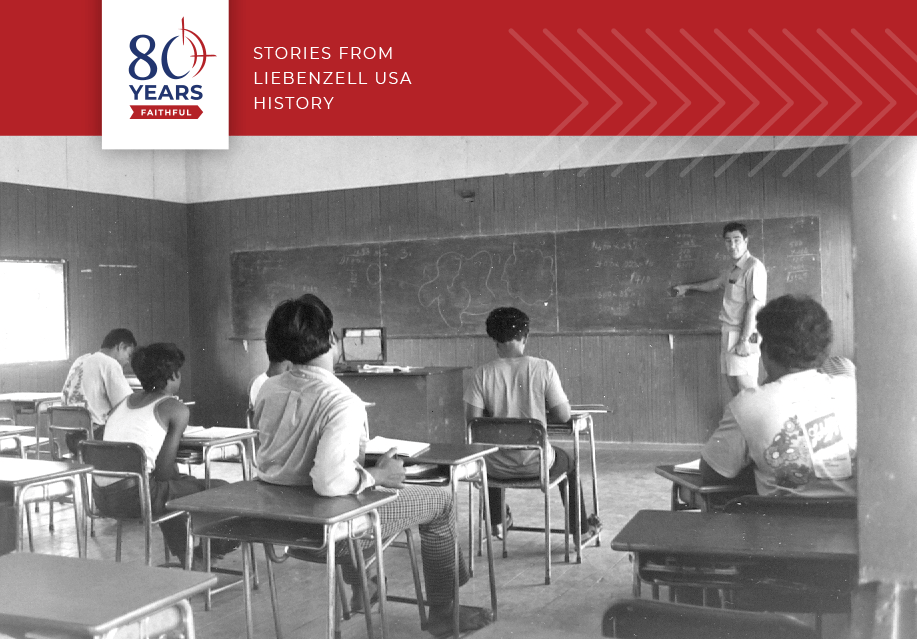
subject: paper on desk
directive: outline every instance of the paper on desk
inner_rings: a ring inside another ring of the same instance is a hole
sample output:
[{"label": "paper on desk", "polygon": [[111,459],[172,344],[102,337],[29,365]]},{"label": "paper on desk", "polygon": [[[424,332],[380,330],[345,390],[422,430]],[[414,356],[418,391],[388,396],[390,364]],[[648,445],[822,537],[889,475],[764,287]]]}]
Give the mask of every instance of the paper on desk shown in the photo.
[{"label": "paper on desk", "polygon": [[366,454],[377,455],[381,455],[387,452],[392,448],[397,448],[397,455],[412,457],[426,450],[430,447],[429,443],[382,437],[383,436],[376,436],[368,441],[365,451]]},{"label": "paper on desk", "polygon": [[359,372],[372,373],[384,373],[405,372],[409,372],[412,368],[409,366],[381,365],[362,364],[359,368]]},{"label": "paper on desk", "polygon": [[700,474],[700,458],[687,462],[674,465],[674,472],[691,473]]},{"label": "paper on desk", "polygon": [[206,440],[219,439],[236,435],[250,430],[243,428],[217,427],[206,428],[202,426],[187,426],[182,436],[186,439],[202,439]]}]

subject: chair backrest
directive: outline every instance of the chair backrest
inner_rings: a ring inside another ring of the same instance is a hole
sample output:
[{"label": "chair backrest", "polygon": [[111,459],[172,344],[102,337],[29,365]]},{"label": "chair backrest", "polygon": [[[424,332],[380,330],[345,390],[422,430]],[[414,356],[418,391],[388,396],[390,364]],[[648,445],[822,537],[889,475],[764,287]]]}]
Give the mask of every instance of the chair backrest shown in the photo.
[{"label": "chair backrest", "polygon": [[148,471],[146,457],[141,445],[130,442],[117,442],[84,440],[78,443],[79,458],[82,462],[93,466],[93,474],[119,476],[115,474],[125,474],[138,475],[143,478],[147,477]]},{"label": "chair backrest", "polygon": [[813,628],[796,619],[784,615],[773,613],[747,612],[639,599],[623,599],[614,601],[603,616],[603,636],[621,639],[655,639],[663,637],[683,639],[817,639],[818,635]]},{"label": "chair backrest", "polygon": [[746,495],[734,499],[726,503],[724,507],[724,512],[731,513],[745,513],[795,515],[814,517],[843,518],[857,519],[857,502],[855,497],[814,498],[810,497],[779,497],[755,495]]},{"label": "chair backrest", "polygon": [[502,447],[528,449],[544,448],[547,441],[547,431],[545,425],[536,419],[522,418],[505,418],[479,417],[468,422],[468,435],[470,443],[482,443],[496,445]]},{"label": "chair backrest", "polygon": [[50,426],[59,426],[71,428],[82,428],[89,431],[92,425],[91,414],[87,408],[78,406],[51,406],[48,408],[49,422]]}]

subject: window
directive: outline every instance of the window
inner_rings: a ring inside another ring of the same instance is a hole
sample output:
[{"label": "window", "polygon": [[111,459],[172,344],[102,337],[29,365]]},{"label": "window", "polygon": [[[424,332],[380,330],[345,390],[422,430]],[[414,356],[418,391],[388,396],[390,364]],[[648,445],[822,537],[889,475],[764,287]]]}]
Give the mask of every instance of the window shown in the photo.
[{"label": "window", "polygon": [[67,294],[66,262],[62,260],[22,260],[0,259],[0,301],[2,305],[0,312],[0,364],[68,360]]}]

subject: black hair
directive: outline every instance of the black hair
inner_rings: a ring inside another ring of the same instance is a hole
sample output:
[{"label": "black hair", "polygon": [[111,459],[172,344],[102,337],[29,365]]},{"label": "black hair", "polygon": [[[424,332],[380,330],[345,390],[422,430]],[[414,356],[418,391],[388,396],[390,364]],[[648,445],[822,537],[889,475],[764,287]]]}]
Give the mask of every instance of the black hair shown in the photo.
[{"label": "black hair", "polygon": [[833,338],[832,322],[824,308],[811,297],[805,296],[784,295],[768,302],[757,314],[757,329],[763,339],[762,348],[766,349],[768,357],[784,367],[795,369],[809,369],[819,367],[823,362]]},{"label": "black hair", "polygon": [[748,235],[747,227],[744,223],[738,222],[730,222],[724,226],[722,235],[724,239],[729,232],[739,231],[742,234],[743,238],[747,239]]},{"label": "black hair", "polygon": [[[332,324],[333,322],[333,317],[332,313],[320,298],[313,294],[308,293],[298,297],[299,300],[307,303],[311,303],[321,308]],[[266,341],[266,349],[269,362],[274,363],[282,363],[286,358],[279,352],[277,343],[270,341]]]},{"label": "black hair", "polygon": [[114,348],[123,343],[129,346],[137,347],[137,342],[131,331],[125,328],[117,328],[110,331],[105,337],[100,348],[105,349]]},{"label": "black hair", "polygon": [[279,361],[287,360],[296,365],[303,365],[331,350],[330,332],[333,326],[333,313],[316,295],[308,294],[294,300],[286,300],[276,307],[268,323],[265,335],[268,352],[274,352]]},{"label": "black hair", "polygon": [[499,343],[504,343],[526,337],[529,332],[529,317],[521,310],[511,307],[499,307],[490,312],[486,321],[486,327],[487,335]]},{"label": "black hair", "polygon": [[164,389],[169,380],[180,370],[185,361],[185,354],[173,343],[155,343],[138,348],[131,357],[131,366],[145,392],[151,392]]}]

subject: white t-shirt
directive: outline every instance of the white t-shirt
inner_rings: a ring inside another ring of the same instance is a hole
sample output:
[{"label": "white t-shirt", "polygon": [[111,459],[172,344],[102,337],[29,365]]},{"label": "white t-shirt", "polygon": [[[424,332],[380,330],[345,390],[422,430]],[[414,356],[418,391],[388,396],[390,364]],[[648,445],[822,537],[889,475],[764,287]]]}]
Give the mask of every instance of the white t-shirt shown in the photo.
[{"label": "white t-shirt", "polygon": [[64,406],[80,406],[89,409],[93,424],[104,425],[114,407],[133,392],[125,377],[121,364],[113,358],[100,351],[81,356],[75,360],[70,369],[62,390]]},{"label": "white t-shirt", "polygon": [[267,373],[260,373],[251,383],[249,393],[249,406],[254,407],[259,392],[264,383],[268,378]]},{"label": "white t-shirt", "polygon": [[[475,370],[469,383],[464,392],[464,401],[471,406],[483,409],[489,417],[530,418],[546,423],[546,410],[568,401],[561,384],[555,367],[550,361],[535,357],[523,356],[512,358],[500,358],[487,363]],[[523,475],[537,475],[539,471],[537,451],[508,451],[490,455],[486,458],[489,473],[502,478]],[[548,467],[552,465],[554,460],[553,449],[548,445]]]},{"label": "white t-shirt", "polygon": [[[147,469],[151,474],[154,470],[157,458],[160,452],[167,433],[166,428],[155,416],[155,409],[164,400],[170,398],[166,396],[158,399],[147,405],[139,408],[130,408],[126,400],[119,404],[110,415],[103,438],[104,441],[115,442],[127,442],[139,444],[144,451],[147,461]],[[115,482],[116,478],[97,477],[95,482],[100,485],[105,485]]]}]

